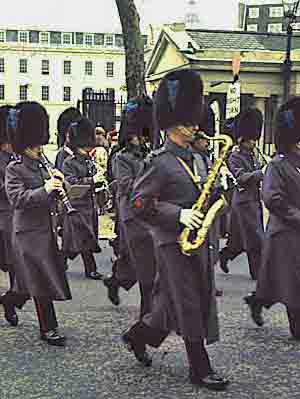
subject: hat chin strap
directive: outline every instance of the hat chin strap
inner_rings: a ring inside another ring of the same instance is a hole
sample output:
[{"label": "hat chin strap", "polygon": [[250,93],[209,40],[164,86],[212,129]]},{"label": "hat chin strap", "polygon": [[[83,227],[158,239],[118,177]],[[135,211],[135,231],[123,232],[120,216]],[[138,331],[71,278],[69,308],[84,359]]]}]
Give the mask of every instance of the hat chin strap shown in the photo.
[{"label": "hat chin strap", "polygon": [[189,138],[193,139],[196,133],[194,130],[194,129],[183,126],[177,126],[173,128],[168,131],[174,133],[179,133],[184,136]]}]

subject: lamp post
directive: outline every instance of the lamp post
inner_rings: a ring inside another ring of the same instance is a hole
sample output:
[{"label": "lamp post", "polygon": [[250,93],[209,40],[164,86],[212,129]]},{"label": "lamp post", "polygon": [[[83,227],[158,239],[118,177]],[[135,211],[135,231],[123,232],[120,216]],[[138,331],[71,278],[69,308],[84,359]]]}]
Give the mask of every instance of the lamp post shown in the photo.
[{"label": "lamp post", "polygon": [[284,63],[283,73],[284,75],[284,88],[283,99],[285,103],[289,98],[290,92],[291,70],[292,66],[291,55],[291,47],[293,31],[293,24],[296,20],[298,7],[299,7],[300,0],[282,0],[283,5],[284,9],[284,16],[287,20],[287,38],[286,57]]}]

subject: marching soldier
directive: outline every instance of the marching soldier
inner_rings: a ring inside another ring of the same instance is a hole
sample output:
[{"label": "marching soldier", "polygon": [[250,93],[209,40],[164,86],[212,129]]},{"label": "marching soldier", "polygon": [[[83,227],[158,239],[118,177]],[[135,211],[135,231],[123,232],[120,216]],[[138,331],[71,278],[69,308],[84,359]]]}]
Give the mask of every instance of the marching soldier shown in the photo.
[{"label": "marching soldier", "polygon": [[62,257],[59,251],[55,234],[56,230],[56,193],[61,190],[63,177],[61,173],[57,171],[59,176],[50,177],[47,170],[44,166],[41,158],[42,146],[48,143],[49,137],[49,118],[45,109],[39,104],[35,102],[24,102],[18,108],[9,110],[8,125],[12,135],[13,150],[21,157],[16,161],[10,162],[6,169],[6,190],[8,199],[13,209],[13,225],[12,240],[15,253],[15,264],[16,284],[14,288],[14,292],[34,299],[40,327],[40,335],[42,340],[46,341],[49,345],[65,346],[66,337],[58,332],[58,326],[53,301],[62,301],[71,299],[71,294],[64,270]]},{"label": "marching soldier", "polygon": [[59,117],[57,122],[57,126],[59,146],[59,150],[56,156],[55,166],[58,170],[62,171],[63,163],[68,156],[73,155],[73,151],[70,147],[69,132],[70,125],[81,117],[80,111],[77,108],[71,107],[63,111]]},{"label": "marching soldier", "polygon": [[[83,117],[77,121],[71,124],[69,131],[69,136],[70,144],[75,154],[69,157],[64,161],[62,169],[67,182],[71,185],[88,185],[89,189],[82,197],[74,199],[71,198],[71,202],[75,209],[79,212],[85,223],[89,227],[93,234],[93,239],[87,239],[84,232],[76,240],[76,254],[80,253],[84,264],[86,278],[97,280],[102,279],[102,275],[98,272],[93,252],[100,252],[98,241],[98,214],[95,199],[95,184],[102,182],[103,177],[101,173],[97,173],[95,165],[90,155],[91,150],[95,147],[96,141],[95,134],[95,130],[91,122],[87,118]],[[67,240],[66,232],[63,232],[63,240]]]},{"label": "marching soldier", "polygon": [[[116,155],[115,164],[115,174],[117,185],[117,199],[119,228],[121,232],[120,242],[121,252],[128,252],[129,256],[129,263],[130,267],[127,267],[128,275],[127,281],[134,281],[135,278],[139,282],[141,301],[140,313],[141,317],[151,310],[153,284],[156,272],[154,251],[152,238],[146,226],[141,220],[137,219],[132,208],[131,201],[133,185],[136,177],[141,169],[144,156],[144,136],[150,137],[152,126],[152,101],[147,97],[139,97],[129,101],[125,108],[125,117],[126,121],[123,133],[125,142],[125,147]],[[113,291],[116,291],[118,286],[122,285],[122,281],[118,282],[118,270],[116,270],[112,277],[104,281],[109,291],[109,297],[113,297]],[[122,263],[117,264],[122,269]]]},{"label": "marching soldier", "polygon": [[262,257],[262,264],[258,279],[256,292],[249,295],[245,300],[250,307],[251,315],[255,323],[260,326],[264,323],[262,312],[263,307],[269,308],[276,303],[281,303],[286,306],[289,323],[290,333],[295,339],[300,340],[300,303],[299,299],[300,283],[299,265],[300,261],[299,241],[300,225],[300,122],[299,118],[300,108],[300,97],[296,97],[281,106],[276,116],[275,135],[275,142],[277,154],[270,162],[267,168],[263,183],[262,197],[266,207],[270,213],[265,235]]},{"label": "marching soldier", "polygon": [[256,158],[253,151],[261,134],[263,119],[261,112],[256,109],[248,109],[240,114],[237,123],[238,146],[231,154],[228,160],[228,165],[230,170],[236,179],[240,187],[233,194],[231,210],[232,223],[237,223],[240,232],[242,248],[247,254],[251,278],[256,281],[261,261],[261,251],[263,235],[263,216],[262,205],[260,195],[260,188],[263,177],[260,161]]},{"label": "marching soldier", "polygon": [[207,250],[200,251],[199,255],[187,256],[182,253],[177,239],[185,226],[197,230],[201,225],[203,216],[199,211],[191,209],[201,193],[198,176],[194,167],[194,159],[190,145],[201,121],[203,84],[200,75],[190,70],[181,70],[167,74],[160,84],[155,99],[155,109],[159,127],[167,131],[168,138],[163,148],[154,153],[147,163],[144,173],[138,177],[133,189],[133,205],[137,213],[149,223],[154,239],[158,270],[158,279],[155,287],[151,313],[145,316],[122,335],[123,341],[143,365],[150,366],[151,360],[146,350],[146,344],[158,348],[170,332],[174,331],[184,339],[190,366],[190,379],[193,384],[215,390],[224,390],[229,382],[213,371],[204,343],[205,339],[209,344],[218,340],[216,301],[213,290],[213,276],[209,266]]},{"label": "marching soldier", "polygon": [[14,264],[15,262],[14,253],[11,240],[12,228],[12,210],[7,197],[5,189],[5,170],[10,162],[16,159],[13,153],[11,142],[8,134],[7,123],[8,114],[11,107],[7,106],[0,107],[0,255],[0,269],[9,274],[9,279],[10,287],[8,291],[0,297],[0,302],[3,306],[5,311],[4,315],[9,324],[16,327],[18,323],[18,317],[15,308],[17,307],[21,309],[29,297],[13,292],[15,285],[15,277]]}]

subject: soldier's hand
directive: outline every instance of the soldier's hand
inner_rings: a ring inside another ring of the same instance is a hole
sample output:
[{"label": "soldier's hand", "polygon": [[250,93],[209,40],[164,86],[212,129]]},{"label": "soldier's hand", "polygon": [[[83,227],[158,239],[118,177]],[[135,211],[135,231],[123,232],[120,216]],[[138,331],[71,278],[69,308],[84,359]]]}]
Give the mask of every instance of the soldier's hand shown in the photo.
[{"label": "soldier's hand", "polygon": [[204,216],[200,211],[191,209],[182,209],[180,215],[180,223],[192,230],[194,229],[198,229],[201,227]]},{"label": "soldier's hand", "polygon": [[98,172],[97,171],[96,175],[93,176],[94,185],[95,184],[100,183],[104,181],[105,181],[105,177],[102,173]]},{"label": "soldier's hand", "polygon": [[62,172],[57,169],[54,169],[53,172],[53,177],[62,181],[63,183],[65,179],[65,178]]},{"label": "soldier's hand", "polygon": [[54,191],[61,191],[63,188],[63,182],[60,180],[54,177],[51,177],[51,178],[45,181],[44,187],[47,193],[49,194]]}]

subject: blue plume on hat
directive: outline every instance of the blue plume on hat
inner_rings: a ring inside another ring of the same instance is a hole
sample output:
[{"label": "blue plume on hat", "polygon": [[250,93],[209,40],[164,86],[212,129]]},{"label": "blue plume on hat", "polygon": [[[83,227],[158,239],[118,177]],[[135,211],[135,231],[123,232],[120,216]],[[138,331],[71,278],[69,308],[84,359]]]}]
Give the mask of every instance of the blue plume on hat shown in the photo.
[{"label": "blue plume on hat", "polygon": [[11,129],[14,133],[17,129],[18,123],[18,115],[20,111],[14,108],[10,108],[8,114],[7,123],[8,129]]},{"label": "blue plume on hat", "polygon": [[179,81],[177,80],[168,80],[167,83],[168,92],[168,96],[169,102],[173,110],[175,109],[176,105],[176,101],[178,90],[179,85]]},{"label": "blue plume on hat", "polygon": [[128,112],[132,112],[137,110],[139,106],[139,104],[135,101],[130,100],[126,105],[125,107],[125,111]]},{"label": "blue plume on hat", "polygon": [[283,112],[284,120],[285,123],[287,128],[292,129],[294,128],[294,116],[293,111],[289,109]]}]

